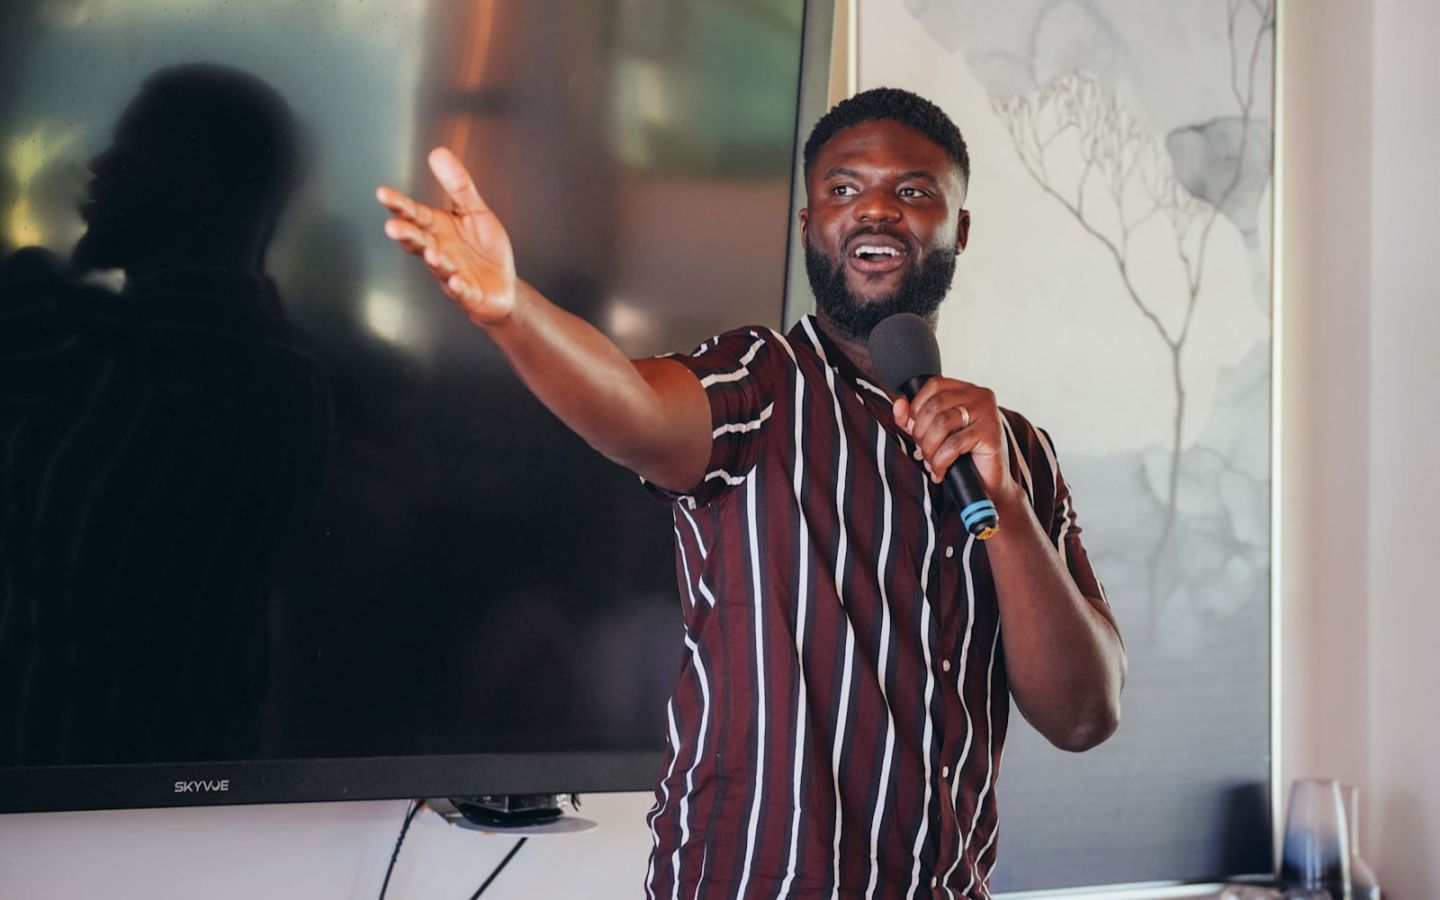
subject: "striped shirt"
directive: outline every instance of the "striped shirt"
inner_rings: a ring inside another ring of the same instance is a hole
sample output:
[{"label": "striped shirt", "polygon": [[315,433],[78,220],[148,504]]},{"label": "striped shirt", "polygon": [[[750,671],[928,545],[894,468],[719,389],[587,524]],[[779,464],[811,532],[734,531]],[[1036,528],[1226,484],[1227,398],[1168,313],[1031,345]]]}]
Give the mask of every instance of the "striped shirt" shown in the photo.
[{"label": "striped shirt", "polygon": [[[714,442],[707,476],[690,494],[671,495],[687,651],[667,715],[667,750],[649,819],[653,843],[646,890],[649,898],[986,897],[997,850],[996,788],[1009,708],[997,602],[984,546],[967,535],[945,492],[925,474],[914,442],[893,423],[890,400],[807,317],[786,336],[764,328],[738,329],[706,342],[682,361],[701,379],[711,405]],[[1083,594],[1103,597],[1086,557],[1072,506],[1048,437],[1014,412],[1003,412],[1012,468]]]},{"label": "striped shirt", "polygon": [[162,760],[245,759],[258,753],[261,713],[271,667],[267,611],[273,578],[291,541],[304,526],[320,482],[328,438],[330,401],[326,373],[285,319],[276,287],[264,276],[214,269],[176,269],[149,277],[120,296],[76,287],[49,270],[42,254],[31,249],[0,269],[0,724],[0,766],[127,763]]}]

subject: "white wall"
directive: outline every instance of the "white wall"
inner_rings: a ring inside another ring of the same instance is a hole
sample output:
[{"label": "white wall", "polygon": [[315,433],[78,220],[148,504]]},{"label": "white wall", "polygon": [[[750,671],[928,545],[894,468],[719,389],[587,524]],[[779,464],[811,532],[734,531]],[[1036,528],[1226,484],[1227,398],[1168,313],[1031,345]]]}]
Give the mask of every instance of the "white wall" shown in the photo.
[{"label": "white wall", "polygon": [[[1280,19],[1279,220],[1276,248],[1280,295],[1278,333],[1280,534],[1278,538],[1281,657],[1281,784],[1300,776],[1329,777],[1364,786],[1368,775],[1368,746],[1364,719],[1368,701],[1366,498],[1369,468],[1369,442],[1364,427],[1369,401],[1370,186],[1371,176],[1371,0],[1292,1],[1282,5]],[[1335,428],[1340,419],[1351,421],[1350,428]],[[1350,525],[1336,525],[1343,514]]]},{"label": "white wall", "polygon": [[[116,900],[348,900],[377,897],[407,805],[402,801],[161,810],[146,810],[20,815],[0,818],[0,896],[8,900],[38,900],[98,896]],[[586,796],[580,815],[602,825],[588,834],[533,837],[485,893],[486,900],[533,900],[537,898],[634,898],[640,895],[651,841],[643,819],[651,798],[646,793]],[[449,825],[428,811],[416,817],[404,844],[386,897],[395,900],[466,900],[515,844],[515,837],[482,834]]]},{"label": "white wall", "polygon": [[[1440,262],[1430,218],[1440,206],[1440,176],[1430,155],[1440,144],[1440,70],[1430,41],[1440,33],[1440,3],[1417,0],[1290,0],[1282,21],[1285,66],[1279,261],[1287,311],[1281,325],[1281,554],[1283,779],[1321,773],[1360,784],[1367,800],[1365,849],[1393,900],[1431,900],[1440,895],[1440,662],[1430,646],[1440,633],[1440,606],[1428,568],[1440,547],[1426,525],[1440,502],[1440,479],[1433,461],[1440,439],[1440,305],[1436,301]],[[376,896],[405,806],[400,801],[293,806],[27,815],[0,817],[0,897],[31,900],[104,894],[117,900],[185,898],[349,898]],[[541,897],[631,898],[638,895],[650,841],[643,821],[648,795],[591,796],[583,813],[602,825],[590,834],[532,840],[485,896],[500,899]],[[467,898],[511,846],[511,839],[475,835],[422,815],[411,830],[390,889],[391,898]]]},{"label": "white wall", "polygon": [[1434,155],[1440,144],[1440,60],[1435,43],[1440,34],[1440,5],[1431,0],[1375,0],[1372,204],[1370,208],[1370,405],[1368,421],[1340,415],[1334,427],[1367,431],[1370,438],[1369,644],[1370,648],[1369,762],[1373,828],[1368,850],[1394,900],[1428,900],[1440,896],[1440,652],[1440,595],[1434,571],[1440,551],[1433,524],[1440,502],[1440,314],[1440,256],[1435,216],[1440,208],[1440,165]]},{"label": "white wall", "polygon": [[1429,570],[1440,549],[1428,525],[1440,500],[1435,448],[1440,445],[1440,305],[1436,304],[1440,269],[1433,213],[1440,201],[1440,175],[1430,155],[1440,139],[1440,61],[1431,45],[1440,31],[1440,5],[1428,0],[1290,0],[1282,21],[1284,100],[1280,265],[1285,311],[1281,326],[1281,502],[1282,779],[1316,775],[1339,778],[1362,787],[1362,850],[1392,900],[1434,900],[1440,890],[1440,662],[1432,647],[1440,631],[1440,610]]}]

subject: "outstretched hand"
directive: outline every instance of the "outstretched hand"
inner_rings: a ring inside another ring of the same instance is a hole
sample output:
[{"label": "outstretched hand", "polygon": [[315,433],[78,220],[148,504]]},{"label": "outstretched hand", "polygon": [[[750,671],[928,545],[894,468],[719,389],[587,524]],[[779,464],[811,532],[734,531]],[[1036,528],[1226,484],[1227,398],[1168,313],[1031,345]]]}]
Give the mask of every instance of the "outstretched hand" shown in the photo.
[{"label": "outstretched hand", "polygon": [[421,257],[448,297],[479,325],[496,325],[508,318],[516,303],[517,279],[511,243],[504,227],[479,194],[473,180],[458,158],[446,148],[437,148],[429,154],[428,165],[452,202],[449,211],[427,206],[393,188],[381,186],[375,196],[393,215],[385,224],[385,234],[412,255]]}]

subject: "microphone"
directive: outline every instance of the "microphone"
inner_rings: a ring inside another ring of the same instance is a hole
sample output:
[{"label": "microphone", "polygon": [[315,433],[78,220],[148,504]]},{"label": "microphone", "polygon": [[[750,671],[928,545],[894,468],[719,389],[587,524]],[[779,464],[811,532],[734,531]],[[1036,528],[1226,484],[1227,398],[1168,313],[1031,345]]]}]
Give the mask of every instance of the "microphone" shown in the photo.
[{"label": "microphone", "polygon": [[[869,351],[876,370],[884,384],[912,400],[926,382],[941,373],[940,352],[935,338],[926,320],[912,313],[899,313],[888,317],[874,327],[868,341]],[[983,541],[994,535],[999,527],[998,511],[985,492],[979,475],[968,453],[956,459],[946,472],[945,481],[948,491],[960,510],[961,519],[968,532]]]}]

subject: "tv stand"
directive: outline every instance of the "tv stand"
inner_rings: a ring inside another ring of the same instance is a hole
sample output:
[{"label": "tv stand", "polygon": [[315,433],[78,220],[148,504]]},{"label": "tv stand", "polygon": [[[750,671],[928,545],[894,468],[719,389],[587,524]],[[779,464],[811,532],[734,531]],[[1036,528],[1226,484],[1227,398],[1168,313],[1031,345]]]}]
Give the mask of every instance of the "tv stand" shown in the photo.
[{"label": "tv stand", "polygon": [[468,829],[492,833],[506,833],[520,835],[535,835],[585,832],[597,827],[596,823],[567,813],[579,808],[579,796],[575,794],[518,794],[514,795],[485,795],[427,800],[425,804],[451,824]]}]

